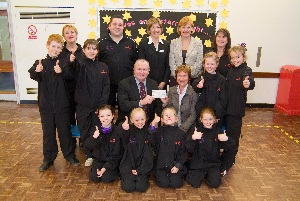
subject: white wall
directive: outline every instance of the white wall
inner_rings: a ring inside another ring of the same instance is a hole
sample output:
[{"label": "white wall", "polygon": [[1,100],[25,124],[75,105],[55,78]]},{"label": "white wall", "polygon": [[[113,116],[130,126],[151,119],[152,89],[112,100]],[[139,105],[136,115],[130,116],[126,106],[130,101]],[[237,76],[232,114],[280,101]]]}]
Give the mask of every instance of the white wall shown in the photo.
[{"label": "white wall", "polygon": [[[300,29],[300,0],[289,0],[285,1],[279,0],[228,0],[228,5],[222,5],[222,0],[210,0],[204,1],[204,5],[200,7],[196,5],[196,0],[191,0],[191,9],[195,10],[212,11],[221,11],[225,9],[229,11],[229,16],[224,18],[219,16],[218,22],[222,21],[226,22],[231,33],[233,45],[246,42],[248,51],[247,51],[249,58],[247,62],[254,72],[271,72],[278,73],[281,66],[289,64],[300,66],[300,42],[298,38]],[[40,37],[34,42],[28,41],[26,33],[27,24],[23,24],[13,23],[18,21],[18,12],[24,8],[15,6],[73,6],[70,22],[74,24],[78,29],[79,33],[78,42],[82,44],[88,37],[94,35],[99,36],[97,29],[98,25],[93,27],[89,25],[90,22],[97,21],[98,13],[93,14],[90,11],[98,8],[98,1],[78,0],[46,0],[42,1],[30,0],[10,0],[8,9],[10,16],[12,36],[11,38],[13,46],[13,58],[18,101],[23,100],[35,100],[37,95],[26,95],[24,92],[26,85],[38,87],[36,83],[30,79],[27,71],[31,66],[35,59],[43,58],[46,54],[45,42],[48,36],[53,33],[61,33],[62,24],[58,24],[46,26],[41,24],[37,25],[42,31]],[[275,104],[276,98],[278,79],[265,79],[261,78],[256,80],[256,88],[248,94],[248,103],[262,103]],[[186,11],[190,10],[182,7],[181,1],[177,0],[175,5],[170,5],[169,1],[163,0],[162,5],[159,9],[174,8],[180,9]],[[143,6],[139,5],[137,0],[131,0],[132,4],[131,8],[153,8],[154,5],[152,0],[147,0],[147,4]],[[106,0],[105,8],[124,8],[124,1],[120,0],[115,4],[110,0]],[[256,57],[258,47],[262,47],[262,53],[260,66],[256,68]],[[213,9],[209,6],[213,1],[218,3],[217,9]]]}]

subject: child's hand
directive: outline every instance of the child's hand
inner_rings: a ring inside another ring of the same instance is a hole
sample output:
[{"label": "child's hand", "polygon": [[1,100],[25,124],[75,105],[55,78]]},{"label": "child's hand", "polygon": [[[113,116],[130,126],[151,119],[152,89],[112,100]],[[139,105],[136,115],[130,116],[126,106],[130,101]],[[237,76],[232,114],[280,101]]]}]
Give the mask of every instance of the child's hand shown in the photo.
[{"label": "child's hand", "polygon": [[43,70],[43,68],[42,63],[40,58],[38,65],[37,64],[35,72],[42,72]]},{"label": "child's hand", "polygon": [[198,140],[196,139],[200,140],[202,137],[203,133],[202,132],[198,132],[196,127],[195,126],[194,135],[193,133],[192,138],[194,140]]},{"label": "child's hand", "polygon": [[249,88],[250,85],[249,76],[246,76],[243,82],[244,89],[245,88]]},{"label": "child's hand", "polygon": [[56,64],[54,67],[54,71],[57,73],[61,73],[62,71],[61,67],[59,65],[59,59],[58,61],[57,59]]},{"label": "child's hand", "polygon": [[164,106],[166,106],[168,103],[168,99],[169,101],[168,96],[164,97],[166,98],[160,98],[160,99]]},{"label": "child's hand", "polygon": [[174,166],[171,170],[171,173],[178,173],[179,169],[178,168]]},{"label": "child's hand", "polygon": [[129,130],[129,127],[128,118],[129,117],[125,116],[125,120],[123,124],[122,123],[122,128],[125,130]]},{"label": "child's hand", "polygon": [[152,126],[158,127],[158,123],[160,122],[160,118],[155,112],[155,116],[152,122],[151,123]]},{"label": "child's hand", "polygon": [[135,175],[137,175],[137,171],[136,170],[132,170],[132,174]]},{"label": "child's hand", "polygon": [[101,170],[97,169],[97,174],[98,176],[96,177],[103,177],[101,176],[105,173],[106,169],[105,168],[101,168]]},{"label": "child's hand", "polygon": [[73,50],[70,56],[70,62],[74,62],[76,58],[75,54],[74,56],[74,52]]},{"label": "child's hand", "polygon": [[197,86],[197,88],[203,88],[204,82],[203,76],[201,76],[201,78]]},{"label": "child's hand", "polygon": [[223,134],[218,134],[218,137],[219,141],[227,141],[228,139],[228,135],[227,137],[226,132],[225,129]]},{"label": "child's hand", "polygon": [[94,137],[95,139],[99,137],[100,133],[98,127],[99,126],[95,126],[96,129],[93,135],[93,139]]}]

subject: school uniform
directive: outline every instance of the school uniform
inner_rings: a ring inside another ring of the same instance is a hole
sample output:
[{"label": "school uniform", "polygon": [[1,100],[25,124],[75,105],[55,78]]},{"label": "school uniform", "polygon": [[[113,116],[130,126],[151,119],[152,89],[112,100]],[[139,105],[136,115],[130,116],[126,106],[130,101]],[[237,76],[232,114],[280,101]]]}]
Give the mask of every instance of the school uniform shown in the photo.
[{"label": "school uniform", "polygon": [[62,73],[56,73],[54,70],[57,60],[62,60],[61,57],[52,58],[48,54],[46,58],[41,60],[43,67],[43,72],[36,72],[36,67],[39,63],[38,59],[28,71],[30,74],[30,78],[38,82],[38,104],[41,117],[42,126],[43,132],[43,153],[44,157],[43,161],[47,163],[52,163],[56,159],[58,152],[58,147],[56,137],[56,128],[57,130],[61,149],[64,156],[67,160],[74,159],[75,157],[72,137],[71,135],[71,131],[69,113],[69,101],[65,86],[64,78],[71,78],[72,74],[70,73],[68,68],[65,68],[63,62],[59,62],[62,69]]},{"label": "school uniform", "polygon": [[[120,135],[125,149],[123,157],[120,164],[121,182],[121,189],[129,193],[135,191],[139,192],[143,192],[147,190],[150,186],[149,179],[150,173],[153,167],[153,157],[151,144],[154,140],[154,136],[149,134],[149,132],[145,125],[145,128],[140,129],[131,124],[129,130],[125,130],[121,129]],[[137,170],[137,175],[132,174],[132,170]]]},{"label": "school uniform", "polygon": [[191,134],[187,138],[187,148],[190,153],[192,153],[192,157],[189,162],[188,171],[186,177],[186,181],[192,186],[197,188],[201,186],[202,181],[205,179],[207,185],[212,188],[216,188],[220,186],[221,182],[221,173],[220,168],[221,164],[220,157],[220,149],[228,150],[235,142],[229,137],[228,141],[224,141],[220,142],[218,139],[218,134],[222,134],[224,132],[218,127],[214,126],[210,129],[209,129],[202,126],[197,128],[197,132],[202,132],[203,134],[201,139],[193,140]]},{"label": "school uniform", "polygon": [[225,54],[227,55],[223,54],[219,59],[219,64],[216,70],[216,72],[218,72],[226,78],[229,71],[232,67],[230,60],[229,55]]},{"label": "school uniform", "polygon": [[[98,183],[98,182],[102,182],[107,183],[112,182],[119,178],[119,164],[123,153],[123,149],[121,140],[119,135],[117,126],[112,125],[112,129],[106,133],[102,131],[101,127],[99,128],[100,134],[96,139],[91,135],[86,139],[85,144],[86,147],[93,150],[92,155],[94,159],[91,168],[89,175],[91,181]],[[103,168],[107,169],[102,176],[103,177],[98,177],[97,173],[97,169],[100,170]],[[95,128],[92,130],[95,131]]]},{"label": "school uniform", "polygon": [[[184,165],[187,159],[188,155],[185,146],[186,138],[186,134],[177,126],[162,126],[157,129],[156,138],[156,146],[155,150],[156,154],[154,169],[155,181],[158,187],[166,188],[170,187],[173,188],[177,188],[182,187],[183,183],[183,178],[186,173],[186,169],[185,165]],[[178,173],[171,173],[171,169],[175,166],[179,169]]]}]

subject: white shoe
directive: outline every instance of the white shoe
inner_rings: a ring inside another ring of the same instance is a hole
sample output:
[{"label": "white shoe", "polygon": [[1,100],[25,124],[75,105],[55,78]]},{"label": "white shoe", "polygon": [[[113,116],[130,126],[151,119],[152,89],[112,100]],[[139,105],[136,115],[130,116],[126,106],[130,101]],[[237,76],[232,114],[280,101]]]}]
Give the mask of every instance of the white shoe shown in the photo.
[{"label": "white shoe", "polygon": [[93,158],[88,158],[87,160],[86,158],[85,165],[87,167],[91,166],[93,162]]}]

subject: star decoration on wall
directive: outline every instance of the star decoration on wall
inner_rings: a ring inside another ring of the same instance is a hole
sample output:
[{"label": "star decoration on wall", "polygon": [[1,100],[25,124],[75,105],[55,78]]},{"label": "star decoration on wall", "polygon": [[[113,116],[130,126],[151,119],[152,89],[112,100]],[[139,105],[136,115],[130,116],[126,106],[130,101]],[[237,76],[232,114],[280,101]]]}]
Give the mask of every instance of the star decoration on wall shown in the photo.
[{"label": "star decoration on wall", "polygon": [[220,29],[221,28],[227,29],[227,23],[223,21],[219,24]]},{"label": "star decoration on wall", "polygon": [[207,47],[211,47],[212,42],[209,40],[205,40],[204,46],[205,45]]},{"label": "star decoration on wall", "polygon": [[145,29],[141,27],[141,28],[138,29],[139,34],[143,37],[146,33],[147,35],[146,29]]},{"label": "star decoration on wall", "polygon": [[106,3],[105,0],[98,0],[98,5],[103,7]]},{"label": "star decoration on wall", "polygon": [[125,13],[121,15],[123,15],[123,19],[128,21],[131,17],[132,18],[130,13],[126,11],[125,12]]},{"label": "star decoration on wall", "polygon": [[142,6],[147,4],[147,0],[139,0],[139,4],[142,5]]},{"label": "star decoration on wall", "polygon": [[111,0],[112,2],[116,4],[119,0]]},{"label": "star decoration on wall", "polygon": [[105,17],[101,17],[103,18],[103,23],[105,23],[109,24],[111,17],[112,16],[108,16],[107,13]]},{"label": "star decoration on wall", "polygon": [[95,2],[95,0],[88,0],[89,5],[90,4],[94,4]]},{"label": "star decoration on wall", "polygon": [[203,6],[204,4],[204,0],[196,0],[196,5],[199,6]]},{"label": "star decoration on wall", "polygon": [[202,40],[197,36],[195,36],[196,41],[197,40]]},{"label": "star decoration on wall", "polygon": [[96,22],[93,18],[92,20],[89,20],[89,26],[93,28],[96,27]]},{"label": "star decoration on wall", "polygon": [[225,9],[224,8],[221,12],[221,16],[224,18],[228,17],[228,11]]},{"label": "star decoration on wall", "polygon": [[207,27],[208,27],[212,26],[213,22],[214,21],[210,18],[204,20],[207,21],[205,23]]},{"label": "star decoration on wall", "polygon": [[96,15],[96,9],[93,7],[89,9],[88,13],[93,16],[94,15]]},{"label": "star decoration on wall", "polygon": [[138,46],[141,41],[143,39],[137,36],[135,39],[135,41],[137,44]]},{"label": "star decoration on wall", "polygon": [[88,34],[88,38],[91,39],[96,39],[96,35],[95,32],[91,32]]},{"label": "star decoration on wall", "polygon": [[188,0],[184,0],[186,1],[182,2],[182,7],[186,9],[190,8],[191,6],[191,2]]},{"label": "star decoration on wall", "polygon": [[175,5],[177,3],[176,0],[169,0],[169,1],[171,5]]},{"label": "star decoration on wall", "polygon": [[228,2],[228,0],[221,0],[222,7],[223,6],[227,6]]},{"label": "star decoration on wall", "polygon": [[192,12],[190,16],[189,15],[190,18],[193,22],[196,21],[196,14],[195,16]]},{"label": "star decoration on wall", "polygon": [[161,0],[155,0],[154,2],[154,6],[157,8],[161,7]]},{"label": "star decoration on wall", "polygon": [[213,1],[210,5],[212,9],[216,9],[217,7],[217,2],[215,1]]},{"label": "star decoration on wall", "polygon": [[159,18],[160,16],[160,12],[158,11],[153,11],[153,15],[152,16],[156,18]]},{"label": "star decoration on wall", "polygon": [[160,38],[166,40],[167,36],[164,35],[164,33],[160,35]]},{"label": "star decoration on wall", "polygon": [[129,7],[132,6],[132,1],[130,0],[124,0],[124,5],[125,7]]},{"label": "star decoration on wall", "polygon": [[170,35],[173,33],[174,33],[174,28],[170,26],[166,28],[166,33]]},{"label": "star decoration on wall", "polygon": [[131,30],[126,29],[125,32],[126,36],[132,37],[130,36],[132,36],[131,31]]}]

